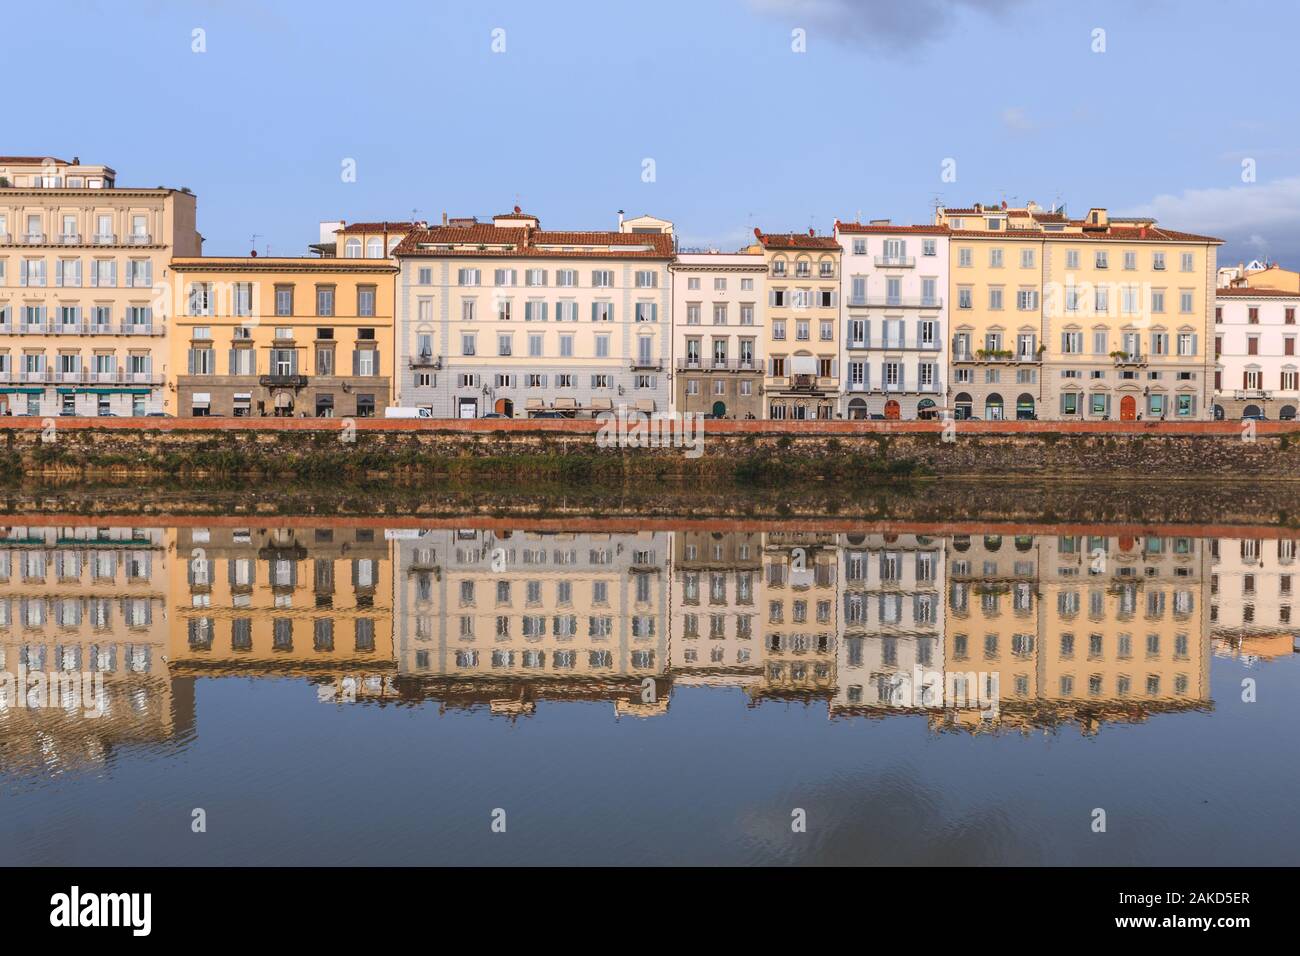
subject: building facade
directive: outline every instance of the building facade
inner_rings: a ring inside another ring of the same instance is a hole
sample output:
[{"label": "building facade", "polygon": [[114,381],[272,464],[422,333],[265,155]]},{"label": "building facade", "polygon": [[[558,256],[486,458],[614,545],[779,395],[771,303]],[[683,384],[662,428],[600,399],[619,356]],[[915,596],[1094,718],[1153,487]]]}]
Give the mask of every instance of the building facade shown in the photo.
[{"label": "building facade", "polygon": [[471,219],[413,232],[394,249],[400,264],[397,293],[399,404],[429,409],[434,417],[528,417],[541,413],[571,417],[586,417],[623,406],[645,412],[667,412],[670,407],[671,294],[669,266],[674,254],[670,223],[651,231],[644,218],[621,223],[618,231],[542,231],[538,218],[516,210],[496,217],[490,224]]},{"label": "building facade", "polygon": [[1061,211],[1046,212],[1033,203],[1019,209],[996,206],[936,210],[936,222],[951,228],[954,411],[959,418],[971,415],[992,420],[1035,417],[1053,420],[1205,420],[1211,415],[1212,359],[1208,348],[1216,279],[1218,239],[1165,229],[1149,218],[1112,218],[1105,208],[1093,207],[1083,219],[1071,219]]},{"label": "building facade", "polygon": [[1300,360],[1297,356],[1297,310],[1300,306],[1300,291],[1284,291],[1270,288],[1241,286],[1216,290],[1214,321],[1214,414],[1216,418],[1235,419],[1247,415],[1286,420],[1294,419],[1300,406]]},{"label": "building facade", "polygon": [[767,364],[764,387],[767,418],[779,420],[834,419],[839,400],[839,329],[840,245],[833,236],[817,236],[811,229],[808,234],[767,234],[755,228],[757,243],[749,248],[766,258],[768,287]]},{"label": "building facade", "polygon": [[43,415],[142,415],[163,411],[168,403],[164,385],[168,374],[167,321],[169,262],[173,256],[199,256],[202,240],[196,229],[195,196],[186,190],[121,188],[111,168],[37,157],[0,157],[0,413]]},{"label": "building facade", "polygon": [[391,400],[393,349],[393,292],[396,267],[389,259],[202,257],[173,260],[176,317],[171,334],[171,368],[175,369],[174,409],[178,416],[380,417]]},{"label": "building facade", "polygon": [[836,222],[835,235],[842,250],[840,297],[844,319],[840,334],[840,367],[844,370],[839,413],[850,419],[881,417],[891,420],[936,417],[946,403],[947,355],[948,228],[940,226],[896,226],[885,221],[866,224]]},{"label": "building facade", "polygon": [[740,419],[764,417],[763,389],[767,267],[764,257],[757,252],[728,254],[711,252],[678,254],[672,265],[673,393],[676,411]]}]

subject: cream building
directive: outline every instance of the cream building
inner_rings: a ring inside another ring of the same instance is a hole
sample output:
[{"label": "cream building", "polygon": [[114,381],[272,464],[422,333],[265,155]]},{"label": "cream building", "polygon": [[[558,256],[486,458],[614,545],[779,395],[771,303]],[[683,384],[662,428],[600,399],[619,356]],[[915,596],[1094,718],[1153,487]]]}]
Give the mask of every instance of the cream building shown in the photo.
[{"label": "cream building", "polygon": [[806,234],[769,234],[755,228],[756,244],[749,249],[764,255],[767,265],[767,361],[765,389],[766,418],[779,420],[834,419],[840,396],[840,245],[833,236],[818,236],[811,230]]},{"label": "cream building", "polygon": [[1215,417],[1234,419],[1247,415],[1286,420],[1294,419],[1300,404],[1300,359],[1297,355],[1297,311],[1300,307],[1300,291],[1244,286],[1216,289],[1214,324],[1214,387]]},{"label": "cream building", "polygon": [[164,385],[169,375],[167,339],[171,257],[200,255],[202,240],[196,229],[195,197],[188,190],[119,188],[112,168],[36,157],[0,157],[0,411],[36,415],[141,415],[162,412],[168,403]]},{"label": "cream building", "polygon": [[1210,540],[1209,615],[1211,629],[1216,645],[1228,652],[1260,657],[1290,654],[1295,646],[1295,618],[1293,611],[1297,589],[1297,541],[1293,537],[1273,539],[1249,538],[1223,538]]},{"label": "cream building", "polygon": [[669,268],[674,252],[671,224],[645,217],[621,222],[618,231],[554,231],[541,229],[539,219],[516,209],[494,217],[490,224],[471,219],[413,232],[394,249],[401,266],[397,294],[399,404],[429,409],[435,417],[475,418],[488,414],[523,418],[544,412],[567,417],[588,416],[623,406],[651,413],[670,409],[671,292]]},{"label": "cream building", "polygon": [[766,263],[763,255],[756,252],[733,253],[679,253],[671,266],[675,411],[708,414],[721,418],[763,418],[764,342],[766,327]]},{"label": "cream building", "polygon": [[841,629],[838,607],[840,582],[837,541],[835,533],[771,531],[763,535],[763,589],[761,611],[763,626],[763,681],[752,690],[759,697],[832,699],[835,695],[837,650]]}]

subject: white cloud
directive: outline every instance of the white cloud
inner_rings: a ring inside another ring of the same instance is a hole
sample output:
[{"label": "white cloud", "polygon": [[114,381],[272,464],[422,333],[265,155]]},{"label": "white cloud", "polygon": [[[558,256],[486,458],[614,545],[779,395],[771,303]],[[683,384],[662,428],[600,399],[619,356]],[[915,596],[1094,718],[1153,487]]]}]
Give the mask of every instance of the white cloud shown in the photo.
[{"label": "white cloud", "polygon": [[1219,259],[1225,262],[1252,256],[1266,255],[1292,267],[1300,266],[1300,176],[1258,183],[1216,188],[1187,190],[1179,194],[1163,194],[1122,214],[1154,216],[1160,224],[1173,229],[1217,236],[1226,240]]},{"label": "white cloud", "polygon": [[[946,33],[962,15],[969,13],[986,16],[999,16],[1014,7],[1022,5],[1027,0],[750,0],[752,7],[760,12],[790,19],[792,27],[824,28],[828,37],[833,41],[870,46],[885,52],[897,52],[919,46]],[[810,42],[817,39],[810,29]]]},{"label": "white cloud", "polygon": [[1029,132],[1035,129],[1035,125],[1022,108],[1018,107],[1008,107],[1001,112],[1001,122],[1009,131],[1018,132]]}]

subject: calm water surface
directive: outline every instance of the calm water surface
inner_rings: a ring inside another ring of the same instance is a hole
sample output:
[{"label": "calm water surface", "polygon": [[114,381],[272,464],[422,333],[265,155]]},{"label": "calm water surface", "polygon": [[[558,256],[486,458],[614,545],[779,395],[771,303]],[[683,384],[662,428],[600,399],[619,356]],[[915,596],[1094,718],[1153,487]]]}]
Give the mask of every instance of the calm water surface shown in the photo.
[{"label": "calm water surface", "polygon": [[[1159,535],[1126,528],[888,528],[853,531],[738,524],[655,526],[585,520],[573,526],[392,527],[379,520],[315,527],[308,518],[270,526],[232,517],[161,527],[88,527],[77,517],[0,530],[0,860],[3,864],[836,863],[1297,864],[1300,853],[1294,802],[1300,780],[1300,667],[1291,620],[1297,570],[1294,540]],[[54,672],[78,677],[47,693],[30,681]],[[206,814],[206,833],[191,830],[196,807]],[[1092,832],[1096,809],[1105,810],[1106,832]]]}]

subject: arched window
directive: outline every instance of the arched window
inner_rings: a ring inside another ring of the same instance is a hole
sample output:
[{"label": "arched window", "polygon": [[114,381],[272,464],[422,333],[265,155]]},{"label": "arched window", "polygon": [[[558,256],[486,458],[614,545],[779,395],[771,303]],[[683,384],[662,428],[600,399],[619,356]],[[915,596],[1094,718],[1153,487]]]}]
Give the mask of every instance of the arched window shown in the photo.
[{"label": "arched window", "polygon": [[1004,420],[1004,405],[1002,397],[998,393],[993,393],[986,397],[985,414],[986,421],[999,421]]},{"label": "arched window", "polygon": [[344,248],[344,254],[345,258],[361,258],[361,248],[362,248],[360,239],[354,237],[346,240]]},{"label": "arched window", "polygon": [[969,419],[973,413],[973,403],[971,395],[964,392],[956,395],[954,402],[954,417],[958,420],[962,420]]},{"label": "arched window", "polygon": [[381,238],[377,237],[372,237],[367,240],[366,258],[384,258],[383,242]]}]

